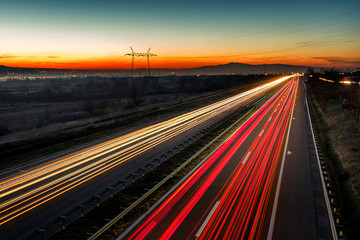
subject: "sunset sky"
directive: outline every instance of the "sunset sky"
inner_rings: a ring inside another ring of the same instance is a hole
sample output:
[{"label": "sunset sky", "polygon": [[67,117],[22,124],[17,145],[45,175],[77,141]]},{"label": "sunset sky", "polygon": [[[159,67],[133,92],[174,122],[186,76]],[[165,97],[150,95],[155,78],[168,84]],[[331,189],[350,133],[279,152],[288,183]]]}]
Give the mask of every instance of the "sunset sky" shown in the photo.
[{"label": "sunset sky", "polygon": [[[264,0],[241,1],[183,0],[146,0],[127,1],[119,0],[63,0],[59,1],[39,0],[0,0],[0,65],[24,67],[41,67],[83,69],[128,69],[131,64],[131,57],[125,56],[131,46],[138,52],[146,52],[149,47],[157,56],[151,59],[152,68],[179,68],[221,64],[232,62],[255,64],[271,64],[276,63],[313,66],[338,67],[358,67],[360,63],[360,0],[304,0],[300,1]],[[137,58],[135,63],[137,68],[146,66],[146,58]]]}]

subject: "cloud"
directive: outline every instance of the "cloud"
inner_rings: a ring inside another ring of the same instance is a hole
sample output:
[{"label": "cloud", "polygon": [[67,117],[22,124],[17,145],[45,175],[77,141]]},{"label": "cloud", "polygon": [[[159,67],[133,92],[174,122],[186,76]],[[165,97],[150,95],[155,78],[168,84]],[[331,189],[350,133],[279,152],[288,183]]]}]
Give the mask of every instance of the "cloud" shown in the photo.
[{"label": "cloud", "polygon": [[348,58],[333,56],[328,56],[324,57],[313,57],[313,59],[322,60],[324,60],[330,63],[340,63],[347,64],[360,65],[360,58]]},{"label": "cloud", "polygon": [[284,59],[284,57],[282,56],[269,56],[271,57],[267,57],[255,58],[253,59],[262,60],[269,60],[267,61],[271,60],[275,60]]},{"label": "cloud", "polygon": [[1,55],[0,54],[0,59],[5,59],[16,58],[20,56],[5,54]]},{"label": "cloud", "polygon": [[78,65],[82,63],[76,62],[56,62],[51,64],[65,65]]},{"label": "cloud", "polygon": [[298,47],[310,47],[320,45],[321,45],[329,42],[325,41],[304,41],[302,42],[297,42],[296,45]]},{"label": "cloud", "polygon": [[30,58],[48,58],[53,59],[58,58],[61,56],[51,55],[44,55],[46,56],[40,55],[17,55],[6,53],[1,55],[0,54],[0,59],[4,59],[17,58],[23,58],[21,59]]}]

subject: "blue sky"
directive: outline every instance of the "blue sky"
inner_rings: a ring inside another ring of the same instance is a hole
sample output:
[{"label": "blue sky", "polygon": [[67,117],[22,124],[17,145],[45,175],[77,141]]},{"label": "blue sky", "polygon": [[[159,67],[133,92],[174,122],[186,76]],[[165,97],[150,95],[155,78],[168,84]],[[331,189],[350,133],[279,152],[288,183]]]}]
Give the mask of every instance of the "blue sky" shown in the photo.
[{"label": "blue sky", "polygon": [[[131,46],[144,52],[149,46],[158,53],[158,64],[165,64],[166,58],[174,62],[176,58],[180,67],[188,56],[188,62],[193,61],[195,65],[223,63],[227,61],[235,61],[253,63],[266,63],[266,61],[299,64],[335,64],[333,60],[338,58],[340,63],[360,63],[360,1],[356,0],[336,1],[332,0],[296,1],[186,1],[166,1],[162,0],[146,1],[91,1],[71,1],[67,0],[57,1],[31,0],[27,1],[15,0],[8,1],[2,0],[0,4],[0,22],[1,26],[0,41],[0,64],[36,61],[40,64],[46,64],[46,56],[56,56],[65,63],[106,59],[124,55]],[[53,58],[49,63],[57,61]]]}]

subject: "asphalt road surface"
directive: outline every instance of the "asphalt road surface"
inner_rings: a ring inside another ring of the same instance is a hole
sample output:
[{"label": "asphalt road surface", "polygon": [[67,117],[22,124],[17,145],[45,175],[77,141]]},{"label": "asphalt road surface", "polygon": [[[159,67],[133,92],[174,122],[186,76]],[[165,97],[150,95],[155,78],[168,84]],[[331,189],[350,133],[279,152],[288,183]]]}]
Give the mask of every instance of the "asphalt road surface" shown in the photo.
[{"label": "asphalt road surface", "polygon": [[145,214],[119,237],[120,239],[263,239],[267,237],[275,189],[287,134],[290,122],[299,80],[298,76],[293,78],[283,87],[265,104],[238,129],[216,150],[190,173],[184,179],[159,201]]},{"label": "asphalt road surface", "polygon": [[290,239],[296,240],[311,239],[332,239],[331,230],[328,214],[324,198],[318,166],[314,148],[314,144],[311,133],[307,111],[305,103],[304,85],[300,83],[296,103],[294,111],[292,123],[284,165],[283,177],[282,178],[279,197],[275,219],[273,233],[273,239],[285,240]]},{"label": "asphalt road surface", "polygon": [[180,142],[224,115],[286,80],[286,77],[281,79],[255,88],[196,110],[148,127],[116,137],[85,146],[79,149],[60,154],[44,160],[23,166],[1,174],[0,187],[0,239],[17,239],[38,228],[45,223],[99,191],[161,153]]}]

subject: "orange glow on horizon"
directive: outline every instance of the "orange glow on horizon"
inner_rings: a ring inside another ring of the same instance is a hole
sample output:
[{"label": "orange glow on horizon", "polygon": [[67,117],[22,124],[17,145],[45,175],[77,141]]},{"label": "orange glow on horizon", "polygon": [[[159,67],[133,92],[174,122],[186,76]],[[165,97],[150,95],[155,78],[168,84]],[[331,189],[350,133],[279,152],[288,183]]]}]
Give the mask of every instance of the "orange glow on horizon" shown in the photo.
[{"label": "orange glow on horizon", "polygon": [[[92,57],[78,58],[62,57],[40,56],[38,57],[16,57],[0,59],[0,64],[9,67],[38,68],[70,69],[89,70],[127,70],[131,68],[131,57],[119,56],[114,57],[96,58]],[[235,57],[237,58],[194,58],[188,57],[176,58],[152,57],[150,60],[150,64],[152,69],[161,68],[178,69],[189,68],[193,68],[205,66],[226,64],[232,62],[244,63],[253,65],[270,64],[281,64],[296,65],[318,67],[331,67],[346,68],[357,67],[350,64],[343,63],[341,64],[336,64],[322,60],[306,58],[301,59],[286,57],[279,59],[276,58],[272,59],[267,57],[245,58]],[[135,58],[134,65],[134,69],[147,68],[147,59],[144,57]]]}]

